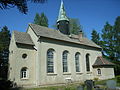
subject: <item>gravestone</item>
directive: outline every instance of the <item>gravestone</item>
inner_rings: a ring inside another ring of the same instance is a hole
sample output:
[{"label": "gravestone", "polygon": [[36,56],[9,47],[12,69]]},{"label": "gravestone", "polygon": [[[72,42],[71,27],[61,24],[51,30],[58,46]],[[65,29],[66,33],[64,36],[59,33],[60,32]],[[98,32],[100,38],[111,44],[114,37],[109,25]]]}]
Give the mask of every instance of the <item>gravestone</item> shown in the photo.
[{"label": "gravestone", "polygon": [[87,90],[92,90],[92,89],[94,85],[94,81],[92,80],[86,80],[85,83],[86,87],[87,85]]},{"label": "gravestone", "polygon": [[106,83],[106,84],[109,90],[110,89],[116,89],[116,81],[114,80],[108,80]]}]

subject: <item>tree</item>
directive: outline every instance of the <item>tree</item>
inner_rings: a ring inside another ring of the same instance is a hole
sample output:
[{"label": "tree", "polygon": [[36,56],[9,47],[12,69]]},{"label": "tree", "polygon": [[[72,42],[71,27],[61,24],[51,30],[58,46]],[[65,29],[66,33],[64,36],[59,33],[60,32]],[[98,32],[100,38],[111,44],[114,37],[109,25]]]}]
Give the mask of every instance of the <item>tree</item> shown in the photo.
[{"label": "tree", "polygon": [[114,36],[114,40],[115,44],[114,43],[115,49],[115,56],[117,61],[120,61],[120,17],[119,15],[116,19],[114,26],[114,31],[113,32]]},{"label": "tree", "polygon": [[28,9],[27,2],[30,1],[34,3],[43,3],[47,0],[0,0],[0,9],[7,9],[14,8],[16,6],[20,12],[24,13],[25,15],[28,11]]},{"label": "tree", "polygon": [[75,34],[79,34],[80,31],[82,31],[82,26],[80,24],[79,19],[69,18],[70,22],[70,33]]},{"label": "tree", "polygon": [[99,32],[98,34],[96,30],[93,30],[91,34],[92,36],[91,35],[92,39],[90,39],[98,45],[100,45],[100,41]]},{"label": "tree", "polygon": [[10,37],[11,35],[10,36],[10,32],[7,27],[7,26],[5,26],[1,29],[0,34],[0,77],[5,78],[6,80],[7,76],[8,63],[9,51]]},{"label": "tree", "polygon": [[105,56],[111,60],[115,60],[115,55],[114,51],[115,47],[114,49],[114,42],[113,33],[114,29],[113,31],[113,26],[111,25],[107,22],[106,23],[104,26],[104,27],[102,31],[102,36],[101,34],[102,38],[102,46],[104,53],[103,51],[104,55],[107,55]]},{"label": "tree", "polygon": [[37,24],[43,26],[48,27],[48,20],[44,13],[43,14],[42,12],[40,16],[37,12],[36,15],[34,19],[34,24]]}]

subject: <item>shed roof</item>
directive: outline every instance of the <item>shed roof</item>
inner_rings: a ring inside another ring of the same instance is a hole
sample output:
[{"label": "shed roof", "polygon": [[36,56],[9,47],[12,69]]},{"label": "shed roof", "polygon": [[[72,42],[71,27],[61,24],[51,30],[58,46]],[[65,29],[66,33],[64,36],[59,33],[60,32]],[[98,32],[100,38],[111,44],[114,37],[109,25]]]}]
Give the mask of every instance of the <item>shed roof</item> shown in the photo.
[{"label": "shed roof", "polygon": [[110,62],[101,56],[98,56],[94,64],[93,63],[93,67],[98,66],[109,66],[114,65],[114,64]]},{"label": "shed roof", "polygon": [[34,45],[34,44],[29,34],[25,32],[21,32],[15,31],[13,32],[14,34],[16,44],[17,43],[26,44],[30,45]]}]

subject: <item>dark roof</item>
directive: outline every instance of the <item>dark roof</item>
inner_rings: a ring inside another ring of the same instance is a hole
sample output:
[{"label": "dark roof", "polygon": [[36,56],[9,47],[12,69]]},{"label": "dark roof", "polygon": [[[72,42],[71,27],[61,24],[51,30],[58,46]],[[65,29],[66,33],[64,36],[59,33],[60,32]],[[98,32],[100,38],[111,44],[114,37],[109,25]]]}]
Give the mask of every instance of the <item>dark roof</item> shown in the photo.
[{"label": "dark roof", "polygon": [[15,42],[18,43],[31,45],[35,45],[34,44],[29,34],[25,32],[21,32],[16,31],[12,32],[14,33]]},{"label": "dark roof", "polygon": [[40,36],[54,39],[59,40],[70,42],[80,44],[89,46],[94,47],[101,49],[101,47],[95,44],[95,43],[88,39],[84,37],[80,38],[79,39],[78,35],[67,35],[63,34],[58,30],[51,29],[49,28],[34,24],[29,24],[29,25],[38,37]]},{"label": "dark roof", "polygon": [[110,62],[101,56],[98,56],[94,64],[93,63],[93,67],[98,66],[109,66],[114,65],[114,64]]}]

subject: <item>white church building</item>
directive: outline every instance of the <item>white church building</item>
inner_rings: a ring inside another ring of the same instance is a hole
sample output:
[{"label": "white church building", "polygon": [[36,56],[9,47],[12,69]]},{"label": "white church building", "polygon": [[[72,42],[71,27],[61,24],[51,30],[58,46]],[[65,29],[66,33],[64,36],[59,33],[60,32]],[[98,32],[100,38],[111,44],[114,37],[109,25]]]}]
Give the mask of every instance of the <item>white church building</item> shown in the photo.
[{"label": "white church building", "polygon": [[69,20],[66,15],[65,8],[64,10],[63,2],[61,2],[61,4],[58,18],[57,22],[57,26],[58,30],[51,29],[43,26],[33,24],[29,24],[26,32],[23,32],[13,31],[10,44],[9,51],[10,51],[9,58],[9,80],[13,81],[14,82],[19,86],[39,86],[46,85],[63,84],[67,83],[69,81],[74,83],[75,82],[82,82],[86,80],[91,80],[96,78],[101,79],[105,79],[114,78],[114,71],[113,64],[102,57],[102,48],[90,40],[83,36],[82,32],[81,32],[77,35],[70,34],[69,29]]}]

